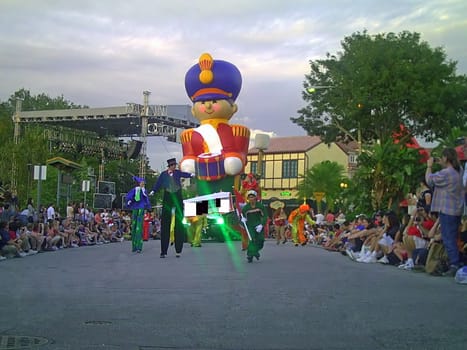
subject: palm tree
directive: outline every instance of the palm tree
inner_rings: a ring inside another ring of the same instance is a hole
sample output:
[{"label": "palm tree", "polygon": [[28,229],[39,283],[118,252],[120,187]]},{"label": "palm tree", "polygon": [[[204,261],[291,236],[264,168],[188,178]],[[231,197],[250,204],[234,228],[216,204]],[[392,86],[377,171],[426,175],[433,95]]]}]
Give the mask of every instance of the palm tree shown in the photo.
[{"label": "palm tree", "polygon": [[323,162],[316,164],[306,171],[306,172],[303,176],[303,180],[299,182],[297,187],[299,198],[309,198],[314,197],[314,192],[324,192],[327,206],[328,209],[333,210],[335,201],[338,197],[341,190],[340,187],[345,170],[343,166],[336,162],[324,161]]}]

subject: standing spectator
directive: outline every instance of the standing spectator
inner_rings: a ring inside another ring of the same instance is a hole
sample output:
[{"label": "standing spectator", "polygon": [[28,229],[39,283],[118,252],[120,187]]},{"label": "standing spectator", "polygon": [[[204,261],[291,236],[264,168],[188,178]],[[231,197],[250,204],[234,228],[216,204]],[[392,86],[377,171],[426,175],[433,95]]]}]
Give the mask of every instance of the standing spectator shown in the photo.
[{"label": "standing spectator", "polygon": [[55,219],[55,209],[53,205],[53,203],[50,203],[48,208],[47,209],[47,221],[50,227],[53,223]]},{"label": "standing spectator", "polygon": [[444,169],[432,174],[432,167],[434,160],[431,156],[427,161],[426,181],[429,186],[434,187],[434,190],[431,207],[431,211],[439,213],[440,224],[443,243],[449,258],[450,268],[444,275],[454,276],[460,265],[460,259],[457,245],[457,241],[463,208],[465,190],[462,181],[462,176],[463,170],[458,160],[456,150],[452,148],[444,148],[440,162]]},{"label": "standing spectator", "polygon": [[145,209],[149,209],[151,206],[145,187],[145,180],[136,176],[133,176],[133,180],[136,182],[136,186],[127,193],[126,198],[128,208],[132,210],[132,225],[131,229],[132,245],[132,251],[134,252],[141,253],[143,244],[142,234],[143,228],[143,217]]},{"label": "standing spectator", "polygon": [[259,251],[263,248],[264,242],[264,226],[267,222],[268,216],[267,212],[262,203],[257,201],[257,193],[253,190],[247,191],[247,204],[242,209],[242,220],[246,225],[251,237],[247,249],[247,259],[250,264],[254,256],[258,261],[260,256]]},{"label": "standing spectator", "polygon": [[71,221],[75,220],[74,219],[74,213],[75,211],[73,202],[69,202],[66,208],[66,218]]},{"label": "standing spectator", "polygon": [[424,177],[420,180],[420,186],[418,190],[418,193],[417,208],[423,208],[424,210],[427,214],[431,212],[432,191],[429,187]]},{"label": "standing spectator", "polygon": [[34,203],[32,198],[28,198],[27,206],[28,216],[28,221],[29,223],[33,223],[38,221],[38,217],[37,212],[34,206]]},{"label": "standing spectator", "polygon": [[164,258],[166,257],[169,244],[171,220],[172,216],[172,210],[175,210],[175,225],[174,229],[176,257],[180,257],[183,247],[185,236],[185,228],[182,221],[184,216],[183,213],[183,201],[181,187],[181,178],[190,178],[194,176],[193,174],[176,169],[176,158],[167,159],[168,169],[161,173],[150,194],[151,196],[160,189],[164,189],[161,218],[161,251],[160,258]]}]

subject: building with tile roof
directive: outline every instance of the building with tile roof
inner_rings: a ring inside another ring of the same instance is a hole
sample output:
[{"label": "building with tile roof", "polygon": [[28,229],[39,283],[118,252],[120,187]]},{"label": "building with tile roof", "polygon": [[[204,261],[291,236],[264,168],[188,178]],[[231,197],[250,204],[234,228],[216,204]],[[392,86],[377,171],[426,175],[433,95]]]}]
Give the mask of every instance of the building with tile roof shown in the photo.
[{"label": "building with tile roof", "polygon": [[277,198],[285,202],[289,206],[295,206],[304,199],[297,199],[297,187],[306,171],[314,165],[326,160],[337,162],[343,166],[347,171],[347,176],[351,177],[356,167],[356,163],[358,152],[358,145],[356,142],[344,143],[339,142],[327,145],[321,141],[320,137],[316,136],[297,136],[293,137],[277,137],[271,138],[267,149],[263,151],[262,170],[258,169],[258,163],[261,152],[258,148],[250,148],[248,155],[248,163],[245,169],[245,173],[261,174],[261,178],[260,182],[262,190],[262,199],[267,202],[269,198]]}]

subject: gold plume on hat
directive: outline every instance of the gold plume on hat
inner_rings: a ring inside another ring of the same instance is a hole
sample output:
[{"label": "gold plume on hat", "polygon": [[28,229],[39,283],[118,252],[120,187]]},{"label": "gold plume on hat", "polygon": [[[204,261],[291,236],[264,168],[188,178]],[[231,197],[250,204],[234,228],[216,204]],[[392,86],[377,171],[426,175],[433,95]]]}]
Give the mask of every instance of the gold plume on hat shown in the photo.
[{"label": "gold plume on hat", "polygon": [[206,84],[210,84],[213,80],[214,77],[212,72],[213,60],[212,56],[208,53],[204,53],[200,56],[199,60],[199,64],[201,71],[199,75],[199,79],[201,83]]}]

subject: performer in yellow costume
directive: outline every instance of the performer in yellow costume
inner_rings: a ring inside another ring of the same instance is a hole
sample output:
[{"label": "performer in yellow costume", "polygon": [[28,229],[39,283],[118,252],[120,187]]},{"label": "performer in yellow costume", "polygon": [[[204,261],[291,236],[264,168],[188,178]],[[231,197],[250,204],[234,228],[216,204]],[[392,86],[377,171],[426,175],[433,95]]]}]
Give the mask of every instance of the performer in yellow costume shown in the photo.
[{"label": "performer in yellow costume", "polygon": [[235,177],[244,171],[247,159],[250,131],[246,126],[229,124],[229,121],[238,109],[235,101],[241,89],[242,81],[240,72],[235,65],[227,61],[215,60],[207,52],[200,56],[198,64],[191,67],[186,74],[185,81],[186,92],[193,103],[192,114],[202,124],[197,128],[185,130],[180,137],[182,145],[183,155],[180,165],[182,171],[196,173],[198,195],[202,195],[222,191],[232,191]]},{"label": "performer in yellow costume", "polygon": [[305,222],[311,225],[315,225],[315,222],[311,218],[309,214],[310,207],[306,204],[302,204],[296,209],[291,212],[288,219],[290,226],[291,224],[293,241],[295,244],[295,246],[302,245],[306,245],[307,240],[305,234]]},{"label": "performer in yellow costume", "polygon": [[201,247],[202,234],[202,230],[207,227],[207,217],[205,214],[201,215],[191,217],[187,217],[187,219],[190,224],[189,228],[188,229],[188,242],[192,244],[190,245],[193,247]]}]

